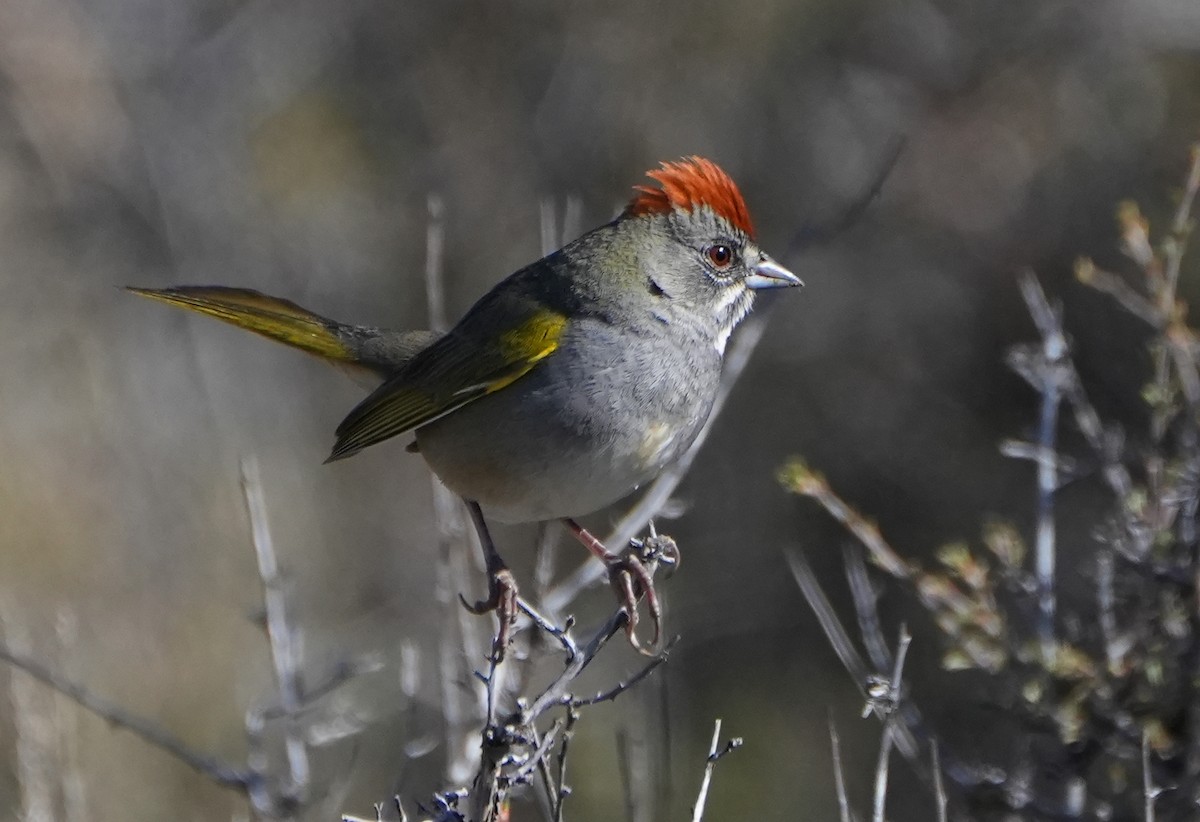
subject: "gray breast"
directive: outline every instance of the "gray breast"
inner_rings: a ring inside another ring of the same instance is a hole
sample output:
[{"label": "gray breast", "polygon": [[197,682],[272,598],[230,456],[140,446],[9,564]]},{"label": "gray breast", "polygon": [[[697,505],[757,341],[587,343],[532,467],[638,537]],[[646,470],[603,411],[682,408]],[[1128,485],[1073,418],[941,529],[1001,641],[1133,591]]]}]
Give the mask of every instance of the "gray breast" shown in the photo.
[{"label": "gray breast", "polygon": [[630,330],[590,318],[575,322],[557,350],[517,382],[417,431],[421,452],[434,471],[454,492],[477,501],[497,520],[515,522],[584,515],[620,499],[683,454],[707,418],[719,379],[721,361],[713,346],[673,328]]}]

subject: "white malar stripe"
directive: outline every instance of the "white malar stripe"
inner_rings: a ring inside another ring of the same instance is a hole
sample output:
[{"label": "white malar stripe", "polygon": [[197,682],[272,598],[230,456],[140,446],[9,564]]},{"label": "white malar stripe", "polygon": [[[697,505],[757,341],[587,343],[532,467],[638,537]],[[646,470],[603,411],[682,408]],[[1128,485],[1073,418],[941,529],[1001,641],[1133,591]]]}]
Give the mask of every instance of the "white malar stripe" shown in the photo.
[{"label": "white malar stripe", "polygon": [[719,355],[723,356],[728,340],[733,330],[732,326],[726,326],[718,331],[718,335],[714,341],[714,347]]},{"label": "white malar stripe", "polygon": [[744,286],[729,286],[718,303],[715,312],[717,320],[720,325],[717,336],[714,340],[714,347],[719,355],[723,356],[728,340],[734,328],[748,314],[753,302],[753,292]]}]

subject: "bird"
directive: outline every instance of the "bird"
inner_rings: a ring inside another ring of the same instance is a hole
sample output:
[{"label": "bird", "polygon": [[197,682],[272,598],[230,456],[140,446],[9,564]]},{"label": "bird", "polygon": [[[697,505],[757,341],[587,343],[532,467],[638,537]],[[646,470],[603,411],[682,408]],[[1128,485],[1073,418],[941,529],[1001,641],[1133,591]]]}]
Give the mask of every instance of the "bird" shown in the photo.
[{"label": "bird", "polygon": [[328,462],[341,460],[391,438],[410,433],[416,450],[444,485],[462,498],[480,535],[489,576],[489,597],[468,607],[477,612],[498,611],[494,653],[502,657],[517,613],[517,584],[488,535],[487,520],[508,523],[560,520],[606,566],[626,614],[625,630],[635,649],[646,650],[636,637],[637,603],[644,595],[658,642],[662,619],[649,572],[631,551],[612,552],[578,523],[579,518],[616,502],[656,476],[684,454],[704,425],[716,396],[727,342],[761,290],[804,285],[800,279],[761,249],[743,196],[729,175],[710,159],[692,155],[654,167],[618,216],[505,278],[478,300],[447,333],[391,330],[337,322],[287,300],[248,289],[219,286],[127,287],[138,295],[210,316],[293,347],[377,381],[378,386],[341,421]]}]

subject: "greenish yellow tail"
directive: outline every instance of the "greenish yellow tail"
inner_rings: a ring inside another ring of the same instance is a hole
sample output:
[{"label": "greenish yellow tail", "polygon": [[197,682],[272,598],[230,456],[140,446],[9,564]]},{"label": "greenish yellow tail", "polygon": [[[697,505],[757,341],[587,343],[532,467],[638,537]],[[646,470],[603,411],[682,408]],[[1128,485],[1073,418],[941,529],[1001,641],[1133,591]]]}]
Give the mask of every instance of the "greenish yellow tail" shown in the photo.
[{"label": "greenish yellow tail", "polygon": [[253,290],[211,286],[184,286],[167,289],[129,288],[132,292],[151,299],[198,312],[324,358],[352,362],[356,359],[354,349],[339,336],[340,324],[305,309],[288,300],[272,297]]},{"label": "greenish yellow tail", "polygon": [[163,289],[128,287],[133,293],[171,305],[199,312],[338,364],[364,369],[384,377],[398,370],[438,335],[426,331],[397,332],[340,323],[312,312],[288,300],[263,294],[254,290],[214,286],[180,286]]}]

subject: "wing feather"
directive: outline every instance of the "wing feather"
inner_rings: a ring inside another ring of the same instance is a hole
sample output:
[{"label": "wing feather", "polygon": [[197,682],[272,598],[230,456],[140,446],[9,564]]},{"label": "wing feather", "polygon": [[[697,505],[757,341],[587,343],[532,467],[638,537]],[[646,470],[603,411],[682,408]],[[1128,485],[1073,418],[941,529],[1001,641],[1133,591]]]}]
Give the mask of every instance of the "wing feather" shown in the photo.
[{"label": "wing feather", "polygon": [[518,314],[515,322],[498,334],[481,334],[470,326],[456,329],[440,339],[353,409],[337,429],[337,439],[327,462],[346,458],[371,445],[430,423],[488,394],[506,387],[526,374],[557,349],[566,321],[565,316],[549,310],[535,308]]}]

